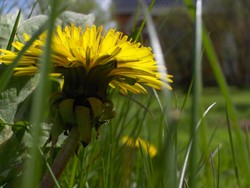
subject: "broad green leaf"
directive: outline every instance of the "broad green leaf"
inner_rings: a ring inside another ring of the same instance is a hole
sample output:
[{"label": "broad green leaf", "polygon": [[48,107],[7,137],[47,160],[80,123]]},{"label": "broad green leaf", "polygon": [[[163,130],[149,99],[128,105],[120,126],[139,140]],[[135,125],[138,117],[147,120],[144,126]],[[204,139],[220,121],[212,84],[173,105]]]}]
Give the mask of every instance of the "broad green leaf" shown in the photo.
[{"label": "broad green leaf", "polygon": [[25,100],[34,90],[36,87],[38,80],[38,76],[34,76],[36,77],[33,77],[27,81],[28,78],[24,77],[20,78],[14,77],[13,78],[8,88],[0,94],[0,119],[1,119],[6,123],[12,123],[14,122],[14,118],[19,104]]},{"label": "broad green leaf", "polygon": [[74,23],[75,25],[83,27],[83,28],[88,25],[88,26],[93,25],[95,20],[95,16],[93,14],[89,14],[85,15],[85,14],[78,13],[71,11],[64,11],[59,17],[59,18],[62,22],[62,26],[71,25],[69,24]]},{"label": "broad green leaf", "polygon": [[[24,37],[22,37],[24,33],[26,33],[31,36],[34,32],[35,32],[45,23],[48,18],[48,16],[44,15],[36,15],[38,16],[31,17],[31,18],[24,21],[20,23],[20,24],[17,30],[17,35],[20,40],[24,39],[22,38]],[[62,21],[58,20],[58,24],[61,24],[61,22]]]},{"label": "broad green leaf", "polygon": [[0,118],[6,123],[13,123],[13,118],[14,118],[17,107],[18,102],[17,95],[17,90],[15,88],[11,88],[7,90],[6,90],[0,94]]},{"label": "broad green leaf", "polygon": [[[7,126],[3,128],[0,132],[0,146],[6,142],[12,135],[13,133],[11,129],[11,127]],[[2,121],[1,123],[3,123]]]},{"label": "broad green leaf", "polygon": [[19,103],[23,102],[26,98],[28,96],[34,91],[38,83],[38,81],[39,75],[37,75],[28,80],[24,86],[23,88],[22,86],[22,88],[18,94],[18,103]]},{"label": "broad green leaf", "polygon": [[20,172],[22,168],[23,164],[22,155],[24,152],[25,147],[23,145],[22,140],[24,133],[24,129],[19,129],[17,132],[13,133],[10,127],[6,126],[4,129],[5,131],[0,132],[1,133],[6,137],[7,134],[8,139],[3,141],[0,145],[0,162],[1,160],[0,167],[0,186],[10,181],[17,176]]},{"label": "broad green leaf", "polygon": [[[71,25],[71,23],[73,23],[84,28],[87,25],[92,25],[94,24],[95,16],[92,14],[88,14],[88,15],[77,13],[70,11],[64,11],[56,20],[55,26],[56,25],[60,25],[63,27],[67,25]],[[48,16],[46,15],[37,15],[20,23],[20,25],[18,28],[18,37],[21,41],[22,39],[22,35],[25,33],[31,35],[41,27],[41,25],[45,23],[48,18]]]}]

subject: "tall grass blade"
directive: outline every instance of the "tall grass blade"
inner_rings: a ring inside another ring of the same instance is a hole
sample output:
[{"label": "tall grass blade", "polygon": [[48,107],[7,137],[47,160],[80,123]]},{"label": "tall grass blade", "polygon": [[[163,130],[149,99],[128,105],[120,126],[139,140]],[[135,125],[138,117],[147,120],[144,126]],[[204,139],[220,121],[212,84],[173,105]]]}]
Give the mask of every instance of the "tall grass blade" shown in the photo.
[{"label": "tall grass blade", "polygon": [[243,146],[245,146],[238,121],[235,108],[231,98],[229,90],[221,69],[219,65],[219,61],[214,50],[211,39],[209,37],[204,27],[203,34],[203,40],[204,48],[209,60],[211,66],[217,81],[222,93],[227,106],[229,119],[232,121],[233,128],[236,138],[236,143],[238,150],[239,148],[240,155],[239,153],[240,159],[240,161],[245,165],[243,166],[247,168],[246,173],[246,177],[250,177],[250,162],[247,156],[246,148]]},{"label": "tall grass blade", "polygon": [[162,116],[164,123],[164,124],[159,125],[161,126],[159,130],[159,138],[162,138],[157,141],[159,141],[158,145],[160,146],[158,147],[162,147],[164,143],[165,133],[165,128],[166,126],[166,130],[169,134],[168,124],[167,117],[165,115],[165,110],[164,110],[162,102],[158,94],[155,89],[153,89],[153,93],[155,98],[156,99],[158,104],[161,111]]},{"label": "tall grass blade", "polygon": [[[175,145],[173,141],[174,140],[176,139],[174,134],[175,130],[175,126],[169,126],[167,122],[165,122],[166,126],[167,134],[165,138],[163,136],[162,140],[164,144],[162,148],[162,159],[165,163],[160,166],[160,172],[154,173],[154,183],[152,184],[158,184],[155,182],[162,182],[162,186],[172,187],[176,187],[177,181],[177,177],[176,150]],[[159,67],[165,67],[165,63],[162,49],[160,43],[153,20],[152,19],[152,18],[147,11],[146,5],[144,1],[140,0],[141,6],[142,4],[142,9],[144,13],[144,17],[146,21],[147,25],[147,29],[148,31],[151,44],[155,57],[155,59]],[[169,109],[170,105],[168,104],[170,101],[170,93],[168,90],[164,90],[164,95],[168,102],[166,105],[166,111],[162,115],[168,120]],[[160,74],[162,79],[167,74],[166,70],[159,69],[158,71]],[[166,129],[162,129],[163,132]]]},{"label": "tall grass blade", "polygon": [[[155,59],[159,67],[165,67],[166,64],[164,58],[163,53],[158,35],[157,34],[155,26],[153,21],[152,18],[147,11],[145,2],[142,0],[140,0],[144,14],[145,19],[147,23],[147,28],[149,35],[150,41],[155,57]],[[164,70],[160,69],[157,71],[161,74],[161,78],[164,78],[167,73],[167,70]],[[169,94],[170,94],[169,90],[164,90],[165,93],[164,93],[168,100],[169,101],[170,101]],[[151,7],[148,9],[150,10],[153,8]],[[152,2],[150,6],[153,6]]]},{"label": "tall grass blade", "polygon": [[69,184],[69,188],[73,188],[74,186],[76,175],[77,171],[78,159],[75,155],[73,158],[73,165],[71,175]]},{"label": "tall grass blade", "polygon": [[236,152],[234,147],[234,143],[232,133],[231,127],[230,120],[228,112],[228,108],[226,111],[227,122],[228,134],[231,148],[232,156],[233,157],[234,169],[236,181],[238,186],[240,187],[240,183],[238,166],[236,160]]},{"label": "tall grass blade", "polygon": [[213,187],[215,188],[217,184],[217,179],[219,178],[216,178],[216,174],[215,163],[214,159],[216,154],[217,155],[219,152],[221,147],[221,143],[210,155],[210,159],[209,161],[211,164],[213,179]]},{"label": "tall grass blade", "polygon": [[61,188],[60,184],[59,183],[54,175],[52,170],[49,164],[46,160],[46,158],[44,154],[40,148],[38,146],[37,148],[39,152],[42,156],[44,161],[45,161],[45,165],[47,168],[51,176],[55,182],[55,184],[57,188]]},{"label": "tall grass blade", "polygon": [[29,14],[27,18],[29,19],[31,16],[35,8],[39,1],[40,0],[36,0],[33,4],[33,5]]},{"label": "tall grass blade", "polygon": [[218,160],[217,173],[217,181],[216,188],[219,188],[220,182],[220,169],[221,165],[220,160],[221,162],[220,158],[221,159],[219,146],[218,148]]},{"label": "tall grass blade", "polygon": [[13,27],[9,40],[7,46],[6,50],[11,50],[12,46],[12,42],[14,41],[15,37],[15,36],[17,29],[20,19],[21,14],[21,10],[20,9],[17,15],[16,20]]},{"label": "tall grass blade", "polygon": [[[188,145],[187,152],[186,152],[184,161],[180,175],[179,181],[179,185],[178,188],[182,188],[183,184],[184,184],[184,180],[185,174],[187,168],[188,160],[190,156],[191,148],[193,147],[193,143],[194,141],[193,137],[192,137]],[[212,103],[214,104],[211,104],[203,114],[201,118],[198,122],[195,127],[195,131],[197,131],[198,130],[200,125],[201,125],[201,123],[207,114],[213,107],[216,103]]]},{"label": "tall grass blade", "polygon": [[[40,71],[40,81],[37,88],[33,101],[32,112],[31,120],[32,124],[31,134],[33,139],[32,142],[32,146],[30,151],[31,155],[30,163],[27,167],[25,171],[23,182],[23,187],[27,188],[31,188],[35,187],[38,182],[36,182],[41,176],[41,172],[42,168],[41,163],[41,157],[37,150],[36,146],[38,146],[40,142],[41,126],[47,107],[47,103],[43,101],[48,97],[50,89],[51,84],[49,80],[49,75],[52,69],[51,62],[51,51],[52,53],[51,47],[52,35],[58,11],[57,7],[59,0],[52,0],[51,3],[51,12],[49,16],[48,23],[48,28],[46,42],[43,55],[42,55]],[[37,178],[30,178],[35,177]]]},{"label": "tall grass blade", "polygon": [[[237,149],[239,150],[239,154],[237,155],[241,157],[235,162],[240,163],[241,163],[243,168],[245,168],[243,173],[246,178],[250,177],[250,162],[248,158],[247,151],[245,147],[245,145],[243,141],[243,137],[241,132],[237,118],[236,111],[230,95],[229,89],[220,66],[219,60],[217,56],[211,40],[205,26],[203,24],[202,38],[203,42],[204,50],[207,56],[211,67],[219,87],[226,103],[228,110],[228,114],[229,118],[232,122],[233,130],[234,133],[236,138],[235,141],[235,145],[237,145]],[[188,8],[189,13],[192,20],[194,20],[193,8],[193,4],[191,0],[185,0],[185,3]],[[250,183],[249,181],[248,185],[249,187]]]},{"label": "tall grass blade", "polygon": [[189,179],[189,183],[190,187],[195,187],[195,178],[197,171],[197,158],[196,129],[196,122],[199,120],[200,116],[200,107],[201,85],[201,70],[202,48],[202,2],[201,0],[197,0],[196,3],[195,27],[195,46],[194,57],[195,55],[193,71],[194,77],[192,101],[192,107],[193,107],[192,111],[191,132],[191,136],[193,140],[192,144],[193,144],[192,148],[190,152],[190,161],[189,172],[190,174]]},{"label": "tall grass blade", "polygon": [[239,151],[240,161],[236,162],[242,162],[242,163],[246,169],[246,174],[245,178],[250,177],[250,165],[247,154],[246,149],[244,146],[243,138],[242,135],[237,118],[236,111],[233,103],[230,94],[226,81],[221,70],[218,58],[214,49],[213,46],[212,42],[204,26],[203,33],[203,38],[204,48],[209,60],[211,66],[217,81],[220,89],[222,93],[227,106],[227,109],[228,117],[232,122],[234,133],[236,137],[235,144],[236,144]]},{"label": "tall grass blade", "polygon": [[148,11],[146,11],[146,5],[145,7],[146,3],[142,0],[139,0],[139,2],[142,6],[143,11],[145,15],[143,20],[141,24],[139,29],[135,38],[135,41],[138,41],[142,32],[143,29],[147,20],[148,15],[149,16],[152,9],[154,5],[155,1],[156,0],[152,0],[149,6]]},{"label": "tall grass blade", "polygon": [[186,107],[188,98],[189,98],[193,87],[194,77],[193,77],[190,83],[188,90],[186,94],[183,102],[180,110],[181,110],[182,113],[185,108]]}]

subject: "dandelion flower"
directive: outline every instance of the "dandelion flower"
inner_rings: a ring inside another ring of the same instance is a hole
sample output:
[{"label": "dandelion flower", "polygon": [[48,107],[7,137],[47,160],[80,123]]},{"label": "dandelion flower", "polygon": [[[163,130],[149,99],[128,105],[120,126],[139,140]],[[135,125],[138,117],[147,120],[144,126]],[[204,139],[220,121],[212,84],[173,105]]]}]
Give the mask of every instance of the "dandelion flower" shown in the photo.
[{"label": "dandelion flower", "polygon": [[[155,61],[150,47],[145,47],[140,43],[134,42],[121,32],[112,29],[105,31],[102,26],[98,27],[95,26],[87,27],[83,30],[81,27],[77,27],[72,24],[70,26],[66,26],[63,30],[59,25],[56,29],[52,38],[52,60],[54,69],[53,73],[62,75],[64,79],[64,84],[63,91],[72,98],[83,97],[96,97],[100,99],[105,99],[108,87],[116,88],[123,94],[130,92],[137,94],[147,92],[145,85],[157,89],[167,88],[171,89],[170,85],[172,76],[167,74],[162,78],[157,69],[165,69],[165,67],[159,67]],[[43,33],[29,48],[22,57],[14,71],[14,75],[18,76],[35,75],[39,69],[39,60],[44,48],[47,33]],[[17,50],[14,52],[0,49],[0,62],[7,64],[11,64],[25,44],[20,42],[15,42],[11,45]],[[30,39],[30,35],[24,34],[24,38],[26,42]]]},{"label": "dandelion flower", "polygon": [[[142,93],[147,93],[146,86],[158,89],[166,88],[171,89],[169,85],[172,81],[172,76],[165,73],[163,77],[157,70],[164,70],[167,68],[158,66],[155,60],[151,48],[145,47],[140,43],[134,42],[127,36],[120,32],[113,29],[106,31],[101,27],[92,26],[83,29],[72,24],[63,28],[58,25],[52,36],[51,50],[52,50],[51,58],[53,70],[51,76],[60,75],[63,79],[62,91],[51,93],[49,101],[50,108],[49,117],[52,122],[50,137],[53,146],[56,144],[60,134],[67,131],[69,133],[67,140],[55,160],[52,169],[56,177],[60,177],[62,170],[65,166],[77,147],[79,140],[85,148],[92,140],[92,129],[94,128],[98,131],[100,126],[114,117],[115,113],[112,102],[108,100],[107,94],[109,88],[116,88],[121,93],[125,95],[129,92],[137,94]],[[46,32],[39,36],[25,52],[14,69],[14,76],[32,76],[39,73],[40,59],[45,47],[47,34]],[[11,44],[15,49],[15,51],[0,49],[0,61],[6,65],[11,64],[26,44],[18,41]],[[128,137],[126,142],[129,146],[144,149],[152,158],[156,153],[156,149],[146,141],[139,139],[133,142]],[[44,179],[42,184],[49,182],[53,182],[48,174]],[[25,42],[29,41],[31,37],[27,34],[23,34]]]},{"label": "dandelion flower", "polygon": [[132,138],[127,136],[123,136],[121,141],[123,141],[121,142],[129,147],[134,148],[142,148],[152,159],[157,153],[157,149],[151,144],[147,141],[143,139],[139,138],[135,139]]}]

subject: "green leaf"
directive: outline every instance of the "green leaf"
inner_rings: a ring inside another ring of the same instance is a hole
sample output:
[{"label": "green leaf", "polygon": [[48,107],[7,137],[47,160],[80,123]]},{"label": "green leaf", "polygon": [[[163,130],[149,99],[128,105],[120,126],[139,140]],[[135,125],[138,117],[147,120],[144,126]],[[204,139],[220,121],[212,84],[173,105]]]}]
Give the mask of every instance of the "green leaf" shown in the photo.
[{"label": "green leaf", "polygon": [[71,23],[73,23],[78,26],[85,27],[88,25],[88,26],[93,25],[95,20],[95,16],[92,14],[84,14],[78,13],[71,11],[64,11],[59,17],[59,18],[62,22],[62,27],[66,26],[67,25],[71,25]]},{"label": "green leaf", "polygon": [[11,128],[6,126],[3,131],[0,132],[5,138],[0,141],[0,162],[1,160],[0,167],[0,185],[2,185],[10,181],[14,178],[19,175],[22,168],[21,167],[23,166],[22,155],[24,153],[24,149],[25,149],[21,141],[23,137],[24,133],[24,129],[20,129],[15,133],[12,132]]},{"label": "green leaf", "polygon": [[[32,35],[47,21],[48,17],[49,16],[43,15],[40,15],[32,17],[31,18],[24,21],[20,23],[20,24],[17,30],[17,35],[19,39],[23,42],[23,37],[22,37],[24,33],[26,33],[31,36]],[[61,22],[62,21],[58,20],[58,24],[61,24]]]},{"label": "green leaf", "polygon": [[[95,16],[92,14],[88,14],[88,15],[77,13],[70,11],[64,11],[56,20],[55,26],[56,25],[60,25],[63,27],[67,25],[71,25],[71,23],[74,23],[75,25],[83,27],[83,28],[88,25],[92,25],[94,24]],[[26,20],[21,23],[17,30],[18,37],[21,41],[22,40],[22,36],[25,32],[26,33],[29,35],[31,35],[36,31],[47,21],[48,17],[47,15],[36,15],[38,16],[30,17],[32,18]]]},{"label": "green leaf", "polygon": [[34,91],[38,83],[38,81],[39,75],[37,75],[33,77],[28,80],[25,84],[20,91],[18,95],[18,103],[19,103],[23,102],[26,98],[28,96]]},{"label": "green leaf", "polygon": [[4,127],[0,132],[0,146],[6,142],[12,135],[13,133],[10,127],[8,126]]},{"label": "green leaf", "polygon": [[0,117],[4,122],[9,123],[13,123],[13,121],[17,107],[18,102],[17,95],[17,90],[14,88],[12,88],[5,91],[0,94]]},{"label": "green leaf", "polygon": [[14,121],[14,118],[19,104],[25,100],[34,90],[36,87],[38,80],[38,76],[34,76],[36,77],[33,77],[27,81],[28,78],[26,77],[19,78],[15,77],[11,80],[10,84],[6,90],[1,93],[0,94],[0,119],[1,119],[6,123],[11,123],[11,125]]}]

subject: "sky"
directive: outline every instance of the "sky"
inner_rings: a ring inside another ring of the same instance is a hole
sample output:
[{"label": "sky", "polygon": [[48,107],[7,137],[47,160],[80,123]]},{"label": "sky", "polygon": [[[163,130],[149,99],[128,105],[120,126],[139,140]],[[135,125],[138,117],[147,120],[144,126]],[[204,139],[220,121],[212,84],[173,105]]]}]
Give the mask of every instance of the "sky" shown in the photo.
[{"label": "sky", "polygon": [[111,2],[111,0],[96,0],[104,10],[106,10]]},{"label": "sky", "polygon": [[25,9],[30,6],[31,1],[27,3],[28,2],[24,3],[26,1],[24,0],[0,0],[0,6],[3,7],[4,7],[3,12],[4,13],[11,13],[16,12],[19,8],[23,7],[21,8]]},{"label": "sky", "polygon": [[[2,6],[3,2],[5,6],[4,13],[9,12],[13,12],[13,10],[19,9],[21,7],[24,9],[30,5],[26,2],[28,2],[32,3],[33,1],[32,0],[28,1],[24,0],[0,0],[0,6]],[[96,0],[104,10],[107,10],[111,2],[111,0]],[[27,3],[24,3],[25,2]]]},{"label": "sky", "polygon": [[[22,14],[25,19],[29,14],[31,10],[32,4],[36,0],[0,0],[0,7],[3,6],[4,8],[1,13],[6,14],[4,13],[9,13],[14,14],[12,13],[17,13],[20,8],[22,8]],[[96,2],[100,5],[103,10],[109,12],[107,11],[110,5],[112,0],[96,0]],[[115,24],[111,24],[112,26]]]}]

